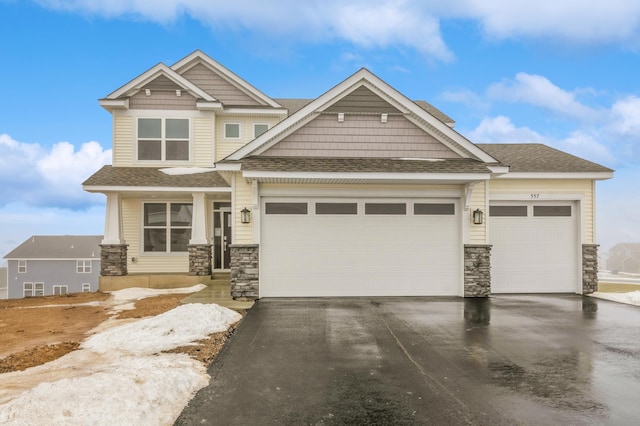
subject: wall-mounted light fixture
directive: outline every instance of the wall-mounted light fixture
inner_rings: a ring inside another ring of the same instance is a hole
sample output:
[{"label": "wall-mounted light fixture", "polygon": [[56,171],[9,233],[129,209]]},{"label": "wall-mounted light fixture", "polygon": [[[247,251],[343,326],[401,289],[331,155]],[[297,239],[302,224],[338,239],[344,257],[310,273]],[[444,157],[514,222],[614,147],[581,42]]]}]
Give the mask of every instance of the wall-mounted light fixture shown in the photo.
[{"label": "wall-mounted light fixture", "polygon": [[246,224],[250,223],[251,219],[251,211],[246,207],[245,207],[240,211],[241,215],[241,223]]},{"label": "wall-mounted light fixture", "polygon": [[474,210],[473,213],[473,223],[476,224],[483,224],[483,218],[484,214],[483,211],[478,208],[479,209]]}]

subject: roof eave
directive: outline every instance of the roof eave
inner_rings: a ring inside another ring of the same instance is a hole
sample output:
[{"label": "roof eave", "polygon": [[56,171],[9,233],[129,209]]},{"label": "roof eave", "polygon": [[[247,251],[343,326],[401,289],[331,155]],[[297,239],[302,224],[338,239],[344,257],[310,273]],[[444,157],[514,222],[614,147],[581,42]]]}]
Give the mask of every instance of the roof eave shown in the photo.
[{"label": "roof eave", "polygon": [[608,172],[512,172],[496,177],[500,179],[582,179],[605,180],[613,178],[614,171]]}]

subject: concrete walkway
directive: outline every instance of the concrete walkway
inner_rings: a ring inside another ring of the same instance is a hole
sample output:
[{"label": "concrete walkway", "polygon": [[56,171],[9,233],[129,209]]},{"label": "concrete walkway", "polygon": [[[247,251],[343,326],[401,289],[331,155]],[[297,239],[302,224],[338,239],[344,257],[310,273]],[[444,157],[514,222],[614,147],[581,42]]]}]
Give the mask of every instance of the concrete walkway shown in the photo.
[{"label": "concrete walkway", "polygon": [[213,279],[204,283],[207,287],[199,292],[194,293],[183,299],[181,303],[200,303],[207,304],[212,303],[238,311],[248,310],[253,306],[254,302],[252,301],[243,301],[231,299],[230,291],[230,279],[229,274],[215,274]]}]

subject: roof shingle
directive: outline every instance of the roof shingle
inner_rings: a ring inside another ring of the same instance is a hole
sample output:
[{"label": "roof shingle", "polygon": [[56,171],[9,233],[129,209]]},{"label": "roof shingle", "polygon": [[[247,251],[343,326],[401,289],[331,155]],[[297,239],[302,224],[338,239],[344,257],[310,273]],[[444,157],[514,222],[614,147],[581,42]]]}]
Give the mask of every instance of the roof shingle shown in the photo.
[{"label": "roof shingle", "polygon": [[194,187],[217,188],[222,187],[226,188],[230,185],[220,176],[218,172],[213,170],[206,172],[188,174],[174,175],[166,174],[160,170],[166,168],[148,167],[115,167],[108,165],[103,167],[90,177],[82,184],[85,186],[121,186],[144,187],[165,187],[169,188],[174,187]]}]

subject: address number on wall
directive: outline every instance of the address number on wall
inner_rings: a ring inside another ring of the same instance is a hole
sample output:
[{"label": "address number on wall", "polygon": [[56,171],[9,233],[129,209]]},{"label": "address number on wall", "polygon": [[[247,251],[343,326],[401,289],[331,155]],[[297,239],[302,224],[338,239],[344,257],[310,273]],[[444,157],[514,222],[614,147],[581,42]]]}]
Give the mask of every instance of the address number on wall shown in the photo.
[{"label": "address number on wall", "polygon": [[531,195],[530,193],[530,198],[533,199],[538,199],[540,198],[540,194],[538,193],[532,193]]}]

